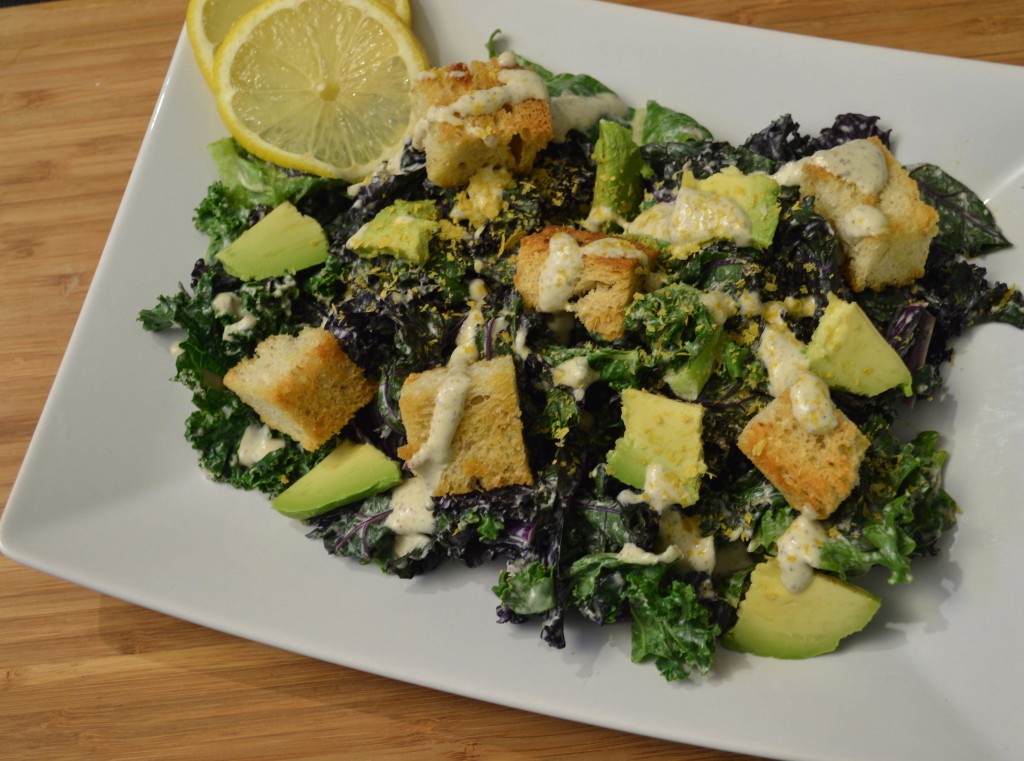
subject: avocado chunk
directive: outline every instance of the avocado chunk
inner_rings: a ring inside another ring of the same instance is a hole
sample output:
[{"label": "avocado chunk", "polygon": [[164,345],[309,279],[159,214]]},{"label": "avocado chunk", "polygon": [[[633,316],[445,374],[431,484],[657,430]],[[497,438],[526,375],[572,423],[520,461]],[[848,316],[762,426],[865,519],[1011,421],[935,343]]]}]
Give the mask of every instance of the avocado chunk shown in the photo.
[{"label": "avocado chunk", "polygon": [[428,258],[430,241],[440,230],[439,214],[436,203],[431,200],[410,201],[398,200],[392,205],[384,209],[355,233],[347,243],[347,247],[359,256],[371,257],[383,254],[404,258],[416,264],[423,264]]},{"label": "avocado chunk", "polygon": [[398,463],[370,444],[343,441],[318,464],[272,500],[272,506],[279,512],[291,518],[306,519],[322,514],[334,508],[386,491],[401,482],[402,478]]},{"label": "avocado chunk", "polygon": [[674,201],[656,203],[643,210],[626,226],[626,232],[633,235],[649,236],[666,242],[668,253],[677,258],[686,258],[707,244],[719,240],[733,240],[738,246],[764,248],[770,246],[778,224],[780,210],[778,182],[764,173],[743,174],[737,167],[728,167],[720,172],[700,180],[689,171],[684,172]]},{"label": "avocado chunk", "polygon": [[753,246],[762,249],[767,248],[772,242],[777,226],[780,212],[779,195],[780,188],[777,182],[767,174],[760,173],[744,174],[736,166],[731,166],[698,182],[698,188],[704,192],[726,197],[735,202],[745,213],[751,225],[750,235]]},{"label": "avocado chunk", "polygon": [[327,239],[321,226],[314,218],[301,214],[293,204],[285,200],[216,255],[229,274],[244,280],[258,280],[290,274],[323,263],[328,255]]},{"label": "avocado chunk", "polygon": [[706,469],[703,457],[702,430],[703,406],[635,389],[625,389],[622,394],[622,418],[626,430],[607,457],[607,473],[629,486],[643,490],[656,508],[676,504],[686,507],[697,501],[701,478]]},{"label": "avocado chunk", "polygon": [[602,120],[599,124],[599,137],[595,145],[593,156],[596,170],[591,212],[588,221],[597,227],[606,228],[617,220],[632,219],[638,211],[644,192],[642,178],[645,164],[638,147],[633,140],[630,129],[612,121]]},{"label": "avocado chunk", "polygon": [[828,303],[807,347],[806,353],[810,370],[820,376],[828,386],[867,396],[874,396],[897,386],[901,387],[908,397],[912,392],[912,374],[899,355],[879,332],[858,304],[844,301],[830,293]]},{"label": "avocado chunk", "polygon": [[835,651],[842,639],[863,629],[871,620],[880,606],[880,599],[866,590],[826,574],[815,572],[810,586],[795,595],[784,586],[778,561],[772,558],[755,567],[751,574],[750,586],[738,609],[737,624],[723,636],[723,645],[730,649],[759,656],[786,659],[803,659]]}]

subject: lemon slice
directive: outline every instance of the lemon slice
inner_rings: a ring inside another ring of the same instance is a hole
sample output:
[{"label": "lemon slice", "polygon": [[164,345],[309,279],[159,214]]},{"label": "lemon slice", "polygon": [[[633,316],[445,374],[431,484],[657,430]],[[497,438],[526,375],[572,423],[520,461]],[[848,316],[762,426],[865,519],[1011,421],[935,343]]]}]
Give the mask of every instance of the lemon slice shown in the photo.
[{"label": "lemon slice", "polygon": [[[190,0],[186,14],[186,29],[196,59],[206,81],[212,86],[212,71],[216,48],[223,40],[233,25],[245,14],[265,0]],[[382,4],[390,9],[407,25],[411,24],[411,9],[408,0],[379,0]]]},{"label": "lemon slice", "polygon": [[236,140],[254,155],[285,167],[353,182],[364,179],[401,148],[412,120],[409,87],[414,76],[427,67],[426,55],[408,26],[376,0],[266,0],[235,23],[217,49],[213,70],[213,87],[221,117]]},{"label": "lemon slice", "polygon": [[197,62],[208,83],[212,86],[212,73],[214,57],[216,48],[236,21],[264,0],[190,0],[186,14],[186,29]]}]

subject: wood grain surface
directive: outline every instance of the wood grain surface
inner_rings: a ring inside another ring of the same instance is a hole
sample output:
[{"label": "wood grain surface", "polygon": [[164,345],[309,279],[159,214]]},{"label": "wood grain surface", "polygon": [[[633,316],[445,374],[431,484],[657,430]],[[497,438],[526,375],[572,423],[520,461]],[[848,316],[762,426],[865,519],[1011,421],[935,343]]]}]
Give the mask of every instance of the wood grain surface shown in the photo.
[{"label": "wood grain surface", "polygon": [[[634,758],[735,761],[742,756],[640,737],[498,707],[334,666],[208,630],[59,581],[0,558],[0,757],[12,759],[256,759],[399,758],[438,759]],[[0,302],[0,504],[5,504],[66,346],[119,203],[184,19],[186,0],[61,0],[0,9],[0,257],[3,292]],[[625,4],[774,29],[919,51],[1024,65],[1024,1],[1001,0],[617,0]]]}]

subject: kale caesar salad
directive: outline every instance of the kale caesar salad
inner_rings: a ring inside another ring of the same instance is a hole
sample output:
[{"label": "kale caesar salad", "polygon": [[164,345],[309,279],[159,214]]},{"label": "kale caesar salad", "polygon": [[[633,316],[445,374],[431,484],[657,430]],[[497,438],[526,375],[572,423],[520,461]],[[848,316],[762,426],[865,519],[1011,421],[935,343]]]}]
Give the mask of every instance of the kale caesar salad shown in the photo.
[{"label": "kale caesar salad", "polygon": [[827,654],[870,622],[883,601],[855,581],[871,571],[898,585],[912,581],[912,564],[938,552],[957,519],[957,502],[942,486],[945,453],[935,431],[898,436],[896,419],[941,394],[955,338],[984,322],[1024,326],[1024,300],[1014,287],[989,280],[978,257],[1009,244],[981,199],[937,165],[903,166],[894,155],[899,128],[876,116],[846,113],[815,135],[784,114],[737,144],[720,140],[694,116],[652,100],[631,105],[591,75],[555,73],[502,47],[496,34],[479,60],[425,69],[410,82],[408,130],[400,151],[357,182],[302,172],[266,161],[229,136],[209,146],[219,176],[195,208],[194,225],[210,239],[186,281],[138,316],[147,331],[174,331],[175,379],[193,395],[184,435],[212,480],[265,494],[274,510],[306,525],[309,540],[327,550],[407,580],[452,561],[492,573],[497,622],[536,626],[543,641],[561,649],[568,617],[631,627],[632,660],[651,662],[668,681],[710,671],[718,646],[777,659]]}]

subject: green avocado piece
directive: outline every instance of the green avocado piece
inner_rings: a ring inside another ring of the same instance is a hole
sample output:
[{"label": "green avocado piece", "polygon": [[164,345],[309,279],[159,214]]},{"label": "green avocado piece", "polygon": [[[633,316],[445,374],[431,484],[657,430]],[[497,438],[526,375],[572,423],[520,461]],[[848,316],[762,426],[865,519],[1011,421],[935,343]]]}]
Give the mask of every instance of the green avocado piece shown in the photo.
[{"label": "green avocado piece", "polygon": [[319,515],[337,507],[386,491],[401,482],[402,478],[399,464],[370,444],[343,441],[318,464],[272,500],[272,507],[286,516],[298,519],[306,519]]},{"label": "green avocado piece", "polygon": [[642,178],[645,164],[638,147],[634,141],[630,129],[615,122],[603,120],[599,124],[599,137],[594,147],[595,177],[591,216],[596,222],[612,222],[617,219],[631,220],[638,211],[644,192]]},{"label": "green avocado piece", "polygon": [[844,301],[830,293],[828,303],[806,349],[810,370],[820,376],[828,386],[867,396],[874,396],[897,386],[902,387],[906,396],[912,395],[912,374],[900,356],[884,338],[858,304]]},{"label": "green avocado piece", "polygon": [[698,181],[698,190],[726,197],[735,202],[746,214],[751,224],[752,245],[761,249],[767,248],[772,242],[778,223],[780,211],[779,196],[780,188],[778,183],[769,175],[762,173],[743,174],[735,165],[726,168],[720,172]]},{"label": "green avocado piece", "polygon": [[301,214],[293,204],[285,200],[225,248],[217,254],[217,258],[229,274],[244,280],[258,280],[290,274],[324,262],[328,254],[328,246],[325,234],[319,223],[314,218]]},{"label": "green avocado piece", "polygon": [[717,326],[714,332],[697,353],[692,356],[685,364],[678,368],[666,372],[664,378],[666,383],[676,396],[683,400],[692,401],[696,400],[709,379],[717,364],[724,341],[724,331],[721,326]]},{"label": "green avocado piece", "polygon": [[795,595],[783,585],[778,561],[772,558],[755,567],[751,574],[750,586],[738,608],[737,624],[723,636],[723,645],[730,649],[759,656],[786,659],[803,659],[835,651],[841,639],[863,629],[871,620],[880,607],[880,599],[867,591],[829,575],[816,572],[809,586]]},{"label": "green avocado piece", "polygon": [[656,491],[670,503],[685,507],[697,502],[701,478],[706,469],[703,457],[702,434],[703,406],[635,389],[625,389],[622,394],[622,418],[625,425],[624,433],[607,457],[607,473],[629,486],[646,491]]},{"label": "green avocado piece", "polygon": [[439,214],[436,203],[431,200],[410,201],[398,200],[392,205],[384,209],[352,236],[347,243],[348,248],[361,257],[371,257],[383,254],[404,258],[416,264],[423,264],[428,258],[430,241],[440,230]]}]

